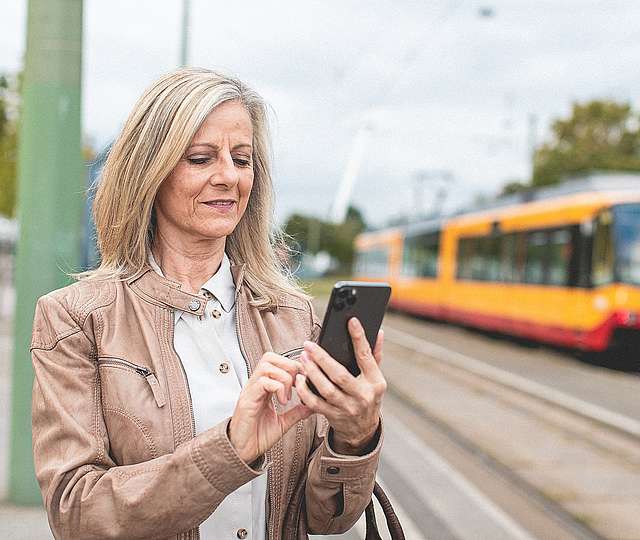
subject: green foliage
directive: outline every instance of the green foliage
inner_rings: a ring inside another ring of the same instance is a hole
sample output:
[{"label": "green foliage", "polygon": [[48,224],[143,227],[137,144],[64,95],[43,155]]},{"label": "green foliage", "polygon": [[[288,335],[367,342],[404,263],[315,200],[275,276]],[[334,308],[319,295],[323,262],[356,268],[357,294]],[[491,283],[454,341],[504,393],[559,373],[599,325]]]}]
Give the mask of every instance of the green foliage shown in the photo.
[{"label": "green foliage", "polygon": [[16,87],[18,83],[17,78],[13,86],[6,76],[0,76],[0,214],[10,217],[15,216],[16,196],[17,188],[16,184],[17,142],[18,93]]},{"label": "green foliage", "polygon": [[293,238],[292,247],[298,251],[314,254],[320,251],[326,251],[339,262],[341,272],[349,272],[354,258],[353,242],[356,236],[365,229],[366,225],[360,211],[353,207],[349,207],[345,221],[339,225],[313,217],[300,214],[292,214],[287,220],[284,226],[285,233]]},{"label": "green foliage", "polygon": [[575,103],[570,117],[566,119],[557,119],[552,125],[553,139],[537,149],[534,160],[534,171],[531,185],[535,187],[550,185],[560,182],[563,177],[587,173],[596,170],[640,171],[640,115],[631,109],[631,105],[608,100],[596,100],[583,104]]},{"label": "green foliage", "polygon": [[512,181],[504,185],[500,194],[501,195],[510,195],[516,193],[520,193],[532,189],[527,184],[519,181]]}]

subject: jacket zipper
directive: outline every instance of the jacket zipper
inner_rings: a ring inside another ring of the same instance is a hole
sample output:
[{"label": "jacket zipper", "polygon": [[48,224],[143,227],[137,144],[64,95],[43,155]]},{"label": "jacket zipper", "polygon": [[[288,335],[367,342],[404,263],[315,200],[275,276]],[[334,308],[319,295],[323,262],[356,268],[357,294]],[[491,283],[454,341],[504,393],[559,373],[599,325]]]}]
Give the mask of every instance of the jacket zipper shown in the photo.
[{"label": "jacket zipper", "polygon": [[[267,469],[268,496],[270,513],[267,517],[268,527],[268,532],[267,534],[268,540],[273,540],[274,538],[273,511],[274,505],[273,497],[274,489],[274,482],[272,472],[272,466]],[[236,309],[236,330],[240,351],[245,362],[248,377],[249,379],[252,373],[250,365],[247,359],[247,356],[240,328],[240,312],[238,300],[240,289],[236,293],[235,303]]]},{"label": "jacket zipper", "polygon": [[163,407],[166,403],[165,395],[154,372],[144,366],[141,366],[117,357],[98,357],[98,363],[103,365],[108,364],[122,366],[137,373],[145,378],[150,387],[158,407]]},{"label": "jacket zipper", "polygon": [[281,352],[281,356],[284,356],[291,359],[300,354],[304,351],[304,347],[298,347],[291,349],[282,353]]}]

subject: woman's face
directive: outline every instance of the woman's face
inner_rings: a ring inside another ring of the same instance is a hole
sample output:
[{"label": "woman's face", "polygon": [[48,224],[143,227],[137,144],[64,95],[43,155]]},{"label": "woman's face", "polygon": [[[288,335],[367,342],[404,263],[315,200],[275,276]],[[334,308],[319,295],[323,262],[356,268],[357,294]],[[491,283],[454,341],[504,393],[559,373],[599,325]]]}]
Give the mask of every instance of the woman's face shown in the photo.
[{"label": "woman's face", "polygon": [[237,101],[226,101],[216,107],[207,117],[179,162],[171,173],[162,183],[155,199],[155,207],[159,237],[172,241],[179,240],[175,236],[197,240],[222,238],[230,234],[235,228],[246,209],[253,183],[253,171],[252,152],[253,130],[250,117],[243,105]]}]

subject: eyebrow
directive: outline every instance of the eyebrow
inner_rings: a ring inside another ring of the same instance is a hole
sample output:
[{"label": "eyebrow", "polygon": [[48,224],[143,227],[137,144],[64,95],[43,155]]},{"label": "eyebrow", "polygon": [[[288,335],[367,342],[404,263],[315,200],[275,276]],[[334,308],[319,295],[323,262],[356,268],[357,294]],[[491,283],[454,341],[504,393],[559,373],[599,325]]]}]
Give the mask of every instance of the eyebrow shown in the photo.
[{"label": "eyebrow", "polygon": [[[196,147],[207,147],[217,151],[219,150],[219,146],[214,144],[208,143],[194,143],[189,146],[189,150],[190,150]],[[252,145],[248,143],[240,143],[231,148],[235,150],[242,148],[247,148],[252,150]]]}]

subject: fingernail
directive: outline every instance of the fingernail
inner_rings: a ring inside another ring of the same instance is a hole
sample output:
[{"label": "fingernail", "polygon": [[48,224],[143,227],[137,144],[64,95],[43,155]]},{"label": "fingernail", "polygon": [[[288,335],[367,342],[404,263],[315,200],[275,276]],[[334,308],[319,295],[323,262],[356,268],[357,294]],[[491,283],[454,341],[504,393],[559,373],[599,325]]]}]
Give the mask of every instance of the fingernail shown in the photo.
[{"label": "fingernail", "polygon": [[309,361],[307,353],[304,350],[300,355],[300,357],[303,363],[305,364]]},{"label": "fingernail", "polygon": [[353,330],[357,330],[359,326],[359,322],[358,322],[357,318],[353,317],[349,320],[349,323],[350,325]]},{"label": "fingernail", "polygon": [[316,349],[317,347],[317,346],[314,342],[310,341],[304,341],[303,345],[305,349],[311,350],[312,351]]}]

